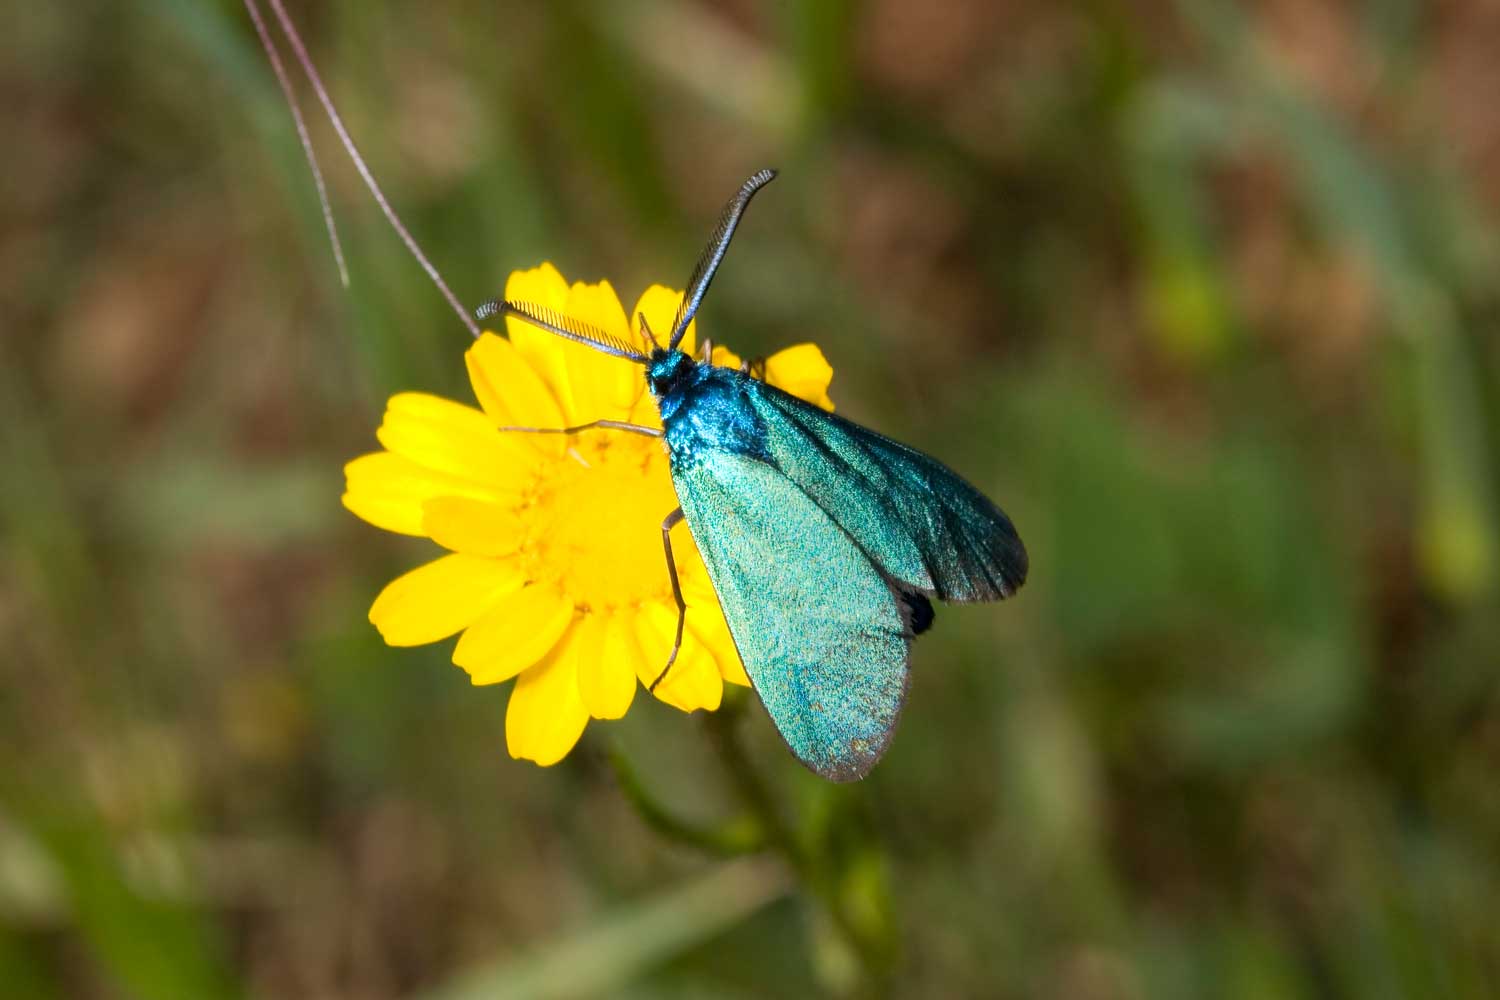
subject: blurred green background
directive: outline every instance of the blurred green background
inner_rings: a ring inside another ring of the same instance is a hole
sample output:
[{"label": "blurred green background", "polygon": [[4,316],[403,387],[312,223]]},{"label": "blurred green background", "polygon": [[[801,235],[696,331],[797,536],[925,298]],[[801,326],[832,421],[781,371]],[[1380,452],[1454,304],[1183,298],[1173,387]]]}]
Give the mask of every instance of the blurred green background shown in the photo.
[{"label": "blurred green background", "polygon": [[[500,291],[507,273],[549,258],[573,279],[610,278],[629,303],[648,282],[682,283],[723,199],[756,167],[784,173],[755,205],[701,319],[702,330],[750,355],[812,338],[832,360],[840,411],[946,459],[1011,511],[1033,555],[1030,584],[1006,605],[944,610],[916,651],[913,693],[892,752],[859,788],[826,787],[797,767],[753,703],[705,721],[642,700],[624,723],[596,724],[564,765],[543,771],[504,753],[505,687],[474,689],[439,647],[386,650],[365,617],[377,589],[430,550],[360,523],[339,507],[343,461],[370,449],[386,394],[412,388],[465,399],[465,332],[387,229],[308,99],[354,280],[341,290],[287,111],[239,2],[10,4],[0,16],[0,311],[0,990],[8,997],[768,996],[1471,997],[1500,995],[1500,506],[1500,242],[1499,10],[1494,3],[1077,0],[533,4],[337,2],[292,7],[359,143],[418,238],[467,304]],[[735,850],[745,808],[716,745],[734,730],[810,869]],[[717,828],[706,852],[673,826]],[[830,912],[864,930],[861,954]]]}]

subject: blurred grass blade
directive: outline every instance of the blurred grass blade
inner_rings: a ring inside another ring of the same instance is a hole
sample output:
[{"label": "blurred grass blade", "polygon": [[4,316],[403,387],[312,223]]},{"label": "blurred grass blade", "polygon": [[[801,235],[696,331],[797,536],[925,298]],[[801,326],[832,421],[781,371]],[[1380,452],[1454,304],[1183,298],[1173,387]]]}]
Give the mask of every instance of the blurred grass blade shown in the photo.
[{"label": "blurred grass blade", "polygon": [[1207,91],[1176,84],[1157,84],[1143,88],[1124,121],[1129,159],[1127,172],[1143,228],[1147,264],[1144,300],[1148,329],[1168,354],[1187,362],[1221,357],[1233,340],[1234,316],[1223,250],[1214,220],[1205,176],[1214,158],[1230,154],[1234,139],[1231,110]]},{"label": "blurred grass blade", "polygon": [[90,950],[127,995],[151,1000],[192,997],[206,999],[239,996],[233,977],[223,962],[215,927],[191,906],[150,893],[135,885],[99,817],[82,813],[69,815],[52,812],[52,807],[40,806],[21,820],[60,875],[67,913]]},{"label": "blurred grass blade", "polygon": [[557,95],[579,143],[616,185],[641,225],[663,229],[675,222],[677,206],[670,193],[657,135],[635,64],[606,40],[588,9],[571,4],[556,5],[552,18],[551,54],[558,74],[572,84]]},{"label": "blurred grass blade", "polygon": [[1420,564],[1431,584],[1444,596],[1457,602],[1476,599],[1493,591],[1500,546],[1492,516],[1496,508],[1483,403],[1472,360],[1447,297],[1434,290],[1425,295],[1419,290],[1410,292],[1396,319],[1417,354],[1417,379],[1423,419],[1422,430],[1424,477],[1417,541]]},{"label": "blurred grass blade", "polygon": [[[677,0],[628,0],[599,7],[599,28],[636,60],[713,109],[779,140],[792,129],[797,79],[784,55],[743,33],[717,10]],[[659,44],[669,32],[682,42],[669,48]]]},{"label": "blurred grass blade", "polygon": [[852,62],[856,6],[846,0],[825,0],[819,3],[787,5],[784,9],[786,35],[793,55],[801,90],[801,127],[805,136],[817,135],[840,116],[849,103],[854,92]]},{"label": "blurred grass blade", "polygon": [[726,863],[692,882],[666,891],[646,901],[622,907],[593,926],[575,932],[524,957],[471,972],[429,996],[429,1000],[527,1000],[600,994],[619,988],[653,966],[720,933],[787,893],[791,884],[787,874],[778,864],[762,858],[745,858]]}]

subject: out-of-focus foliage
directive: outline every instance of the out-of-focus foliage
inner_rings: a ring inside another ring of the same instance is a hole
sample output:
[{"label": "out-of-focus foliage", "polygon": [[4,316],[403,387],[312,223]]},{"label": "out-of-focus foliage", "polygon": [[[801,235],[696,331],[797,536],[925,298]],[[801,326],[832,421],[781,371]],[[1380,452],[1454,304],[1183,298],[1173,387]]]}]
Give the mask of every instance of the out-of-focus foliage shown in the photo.
[{"label": "out-of-focus foliage", "polygon": [[[1500,12],[1485,2],[999,2],[414,4],[338,0],[294,7],[356,137],[409,223],[465,302],[494,295],[509,271],[545,259],[633,295],[651,280],[681,283],[721,201],[755,167],[785,170],[753,209],[702,317],[703,330],[748,355],[815,338],[833,360],[840,411],[945,458],[1009,508],[1032,550],[1032,581],[1004,606],[945,609],[917,649],[912,698],[890,756],[859,789],[827,787],[800,771],[752,703],[735,722],[799,839],[836,860],[821,884],[882,946],[894,995],[1124,998],[1493,996],[1500,992],[1500,508],[1497,504],[1500,149]],[[427,551],[373,532],[340,509],[341,462],[369,448],[385,394],[411,388],[464,397],[464,331],[385,227],[309,102],[354,278],[341,290],[286,110],[238,2],[14,4],[0,17],[0,318],[0,977],[6,996],[796,996],[853,983],[854,958],[787,871],[763,858],[715,859],[759,840],[732,827],[704,853],[666,837],[630,804],[646,792],[689,823],[735,819],[735,797],[702,720],[650,705],[547,772],[504,756],[502,688],[471,689],[443,650],[385,650],[364,614],[380,584]]]}]

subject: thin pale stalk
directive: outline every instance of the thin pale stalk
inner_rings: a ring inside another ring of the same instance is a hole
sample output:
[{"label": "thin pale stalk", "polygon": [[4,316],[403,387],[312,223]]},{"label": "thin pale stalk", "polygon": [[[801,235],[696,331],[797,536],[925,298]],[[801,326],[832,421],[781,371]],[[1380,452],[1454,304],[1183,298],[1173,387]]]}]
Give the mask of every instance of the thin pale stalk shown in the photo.
[{"label": "thin pale stalk", "polygon": [[471,334],[477,338],[482,332],[473,317],[453,293],[393,209],[359,151],[336,108],[296,28],[280,0],[267,0],[281,27],[293,52],[302,68],[341,142],[375,201],[408,250],[417,261]]},{"label": "thin pale stalk", "polygon": [[292,117],[297,135],[313,177],[321,210],[342,286],[347,290],[350,286],[350,279],[326,186],[294,89],[258,7],[253,0],[244,0],[245,6],[273,69],[274,74],[283,93]]}]

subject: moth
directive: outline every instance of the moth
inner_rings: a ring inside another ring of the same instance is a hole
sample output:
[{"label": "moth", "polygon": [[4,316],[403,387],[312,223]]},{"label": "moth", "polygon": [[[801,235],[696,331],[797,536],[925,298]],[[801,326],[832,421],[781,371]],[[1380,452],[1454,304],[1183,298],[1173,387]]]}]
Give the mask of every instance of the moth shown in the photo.
[{"label": "moth", "polygon": [[660,410],[663,428],[602,420],[570,428],[511,428],[520,431],[568,433],[611,431],[662,437],[679,505],[660,526],[678,615],[676,642],[656,683],[667,674],[680,646],[686,611],[670,546],[673,527],[684,522],[700,552],[746,671],[776,728],[798,760],[826,779],[845,781],[864,777],[887,748],[907,693],[912,640],[934,623],[933,598],[953,603],[1008,598],[1024,583],[1029,556],[1010,519],[984,495],[935,459],[756,379],[748,366],[735,370],[711,364],[711,345],[696,360],[679,349],[753,196],[777,175],[764,169],[749,178],[727,205],[692,273],[664,345],[640,318],[653,350],[643,354],[594,327],[534,304],[493,300],[478,308],[477,319],[508,315],[643,368],[643,377]]}]

